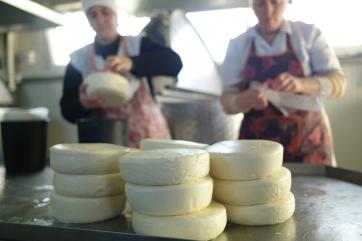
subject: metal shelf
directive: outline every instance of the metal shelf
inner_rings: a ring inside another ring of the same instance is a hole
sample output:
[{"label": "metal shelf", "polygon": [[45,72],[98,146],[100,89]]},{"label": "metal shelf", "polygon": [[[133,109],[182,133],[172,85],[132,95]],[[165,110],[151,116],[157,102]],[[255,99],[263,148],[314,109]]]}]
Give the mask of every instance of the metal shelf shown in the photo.
[{"label": "metal shelf", "polygon": [[0,0],[0,31],[4,32],[6,31],[19,30],[40,29],[54,27],[58,26],[63,25],[64,21],[63,19],[63,15],[59,13],[45,7],[39,4],[29,0]]}]

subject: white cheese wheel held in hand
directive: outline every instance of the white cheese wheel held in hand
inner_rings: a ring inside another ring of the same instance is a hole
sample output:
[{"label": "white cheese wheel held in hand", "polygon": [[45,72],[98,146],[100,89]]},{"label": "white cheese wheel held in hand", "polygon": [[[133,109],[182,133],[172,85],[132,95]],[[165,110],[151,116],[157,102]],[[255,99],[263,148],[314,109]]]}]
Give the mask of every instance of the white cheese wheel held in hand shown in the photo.
[{"label": "white cheese wheel held in hand", "polygon": [[133,212],[132,223],[133,230],[138,234],[149,236],[167,237],[174,238],[198,240],[209,240],[215,238],[222,233],[226,225],[227,220],[226,215],[225,207],[221,204],[215,202],[211,202],[210,206],[198,212],[186,215],[172,216],[150,216],[141,214],[135,211]]},{"label": "white cheese wheel held in hand", "polygon": [[161,216],[182,215],[199,211],[207,207],[211,203],[213,190],[213,181],[211,177],[207,176],[196,180],[181,184],[165,186],[143,186],[127,183],[125,189],[127,198],[132,208],[139,213],[155,216]]},{"label": "white cheese wheel held in hand", "polygon": [[204,149],[208,147],[209,145],[201,143],[194,142],[181,140],[175,140],[155,139],[142,139],[140,143],[140,149],[143,150],[167,149],[172,148],[196,149]]},{"label": "white cheese wheel held in hand", "polygon": [[283,160],[283,146],[276,142],[264,140],[236,140],[234,141],[224,141],[210,146],[206,149],[210,154],[210,165],[211,163],[210,172],[211,176],[218,179],[227,180],[248,180],[257,179],[269,176],[280,170]]},{"label": "white cheese wheel held in hand", "polygon": [[287,196],[280,200],[264,204],[249,206],[234,206],[225,204],[227,212],[228,221],[234,223],[244,225],[270,225],[284,222],[290,218],[293,214],[295,209],[295,200],[294,195],[290,192]]},{"label": "white cheese wheel held in hand", "polygon": [[272,175],[265,178],[253,180],[243,181],[229,181],[214,179],[214,199],[223,203],[233,205],[252,205],[265,203],[281,199],[289,194],[291,187],[291,175],[290,171],[286,168],[282,167],[279,171]]},{"label": "white cheese wheel held in hand", "polygon": [[87,95],[92,96],[92,95],[97,96],[102,100],[103,107],[115,107],[119,106],[129,100],[131,96],[130,91],[129,83],[127,79],[122,75],[110,72],[97,72],[89,75],[85,78],[84,83],[88,85],[86,91]]},{"label": "white cheese wheel held in hand", "polygon": [[111,144],[103,144],[92,143],[88,144],[60,144],[50,147],[50,165],[53,170],[59,173],[66,174],[78,174],[82,175],[89,174],[110,174],[119,172],[118,159],[123,155],[129,152],[129,148],[124,147]]},{"label": "white cheese wheel held in hand", "polygon": [[61,174],[54,172],[53,177],[53,184],[55,191],[59,194],[67,196],[78,197],[98,197],[111,196],[124,193],[124,186],[125,184],[121,177],[119,173],[112,174],[94,175],[77,175]]},{"label": "white cheese wheel held in hand", "polygon": [[68,223],[88,223],[100,221],[104,220],[120,215],[124,207],[126,199],[124,194],[119,195],[95,198],[87,198],[71,197],[63,196],[53,192],[51,196],[50,202],[53,214],[56,219],[61,222]]},{"label": "white cheese wheel held in hand", "polygon": [[183,183],[203,177],[208,175],[210,166],[209,155],[207,151],[198,149],[162,149],[160,150],[152,150],[148,151],[132,152],[122,156],[119,161],[121,175],[124,180],[129,183],[148,186],[159,185],[173,185]]}]

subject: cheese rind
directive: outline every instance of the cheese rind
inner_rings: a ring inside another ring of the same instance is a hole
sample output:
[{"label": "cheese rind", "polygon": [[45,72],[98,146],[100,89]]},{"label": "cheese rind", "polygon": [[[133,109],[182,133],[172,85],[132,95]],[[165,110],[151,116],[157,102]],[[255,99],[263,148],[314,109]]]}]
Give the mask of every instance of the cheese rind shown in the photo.
[{"label": "cheese rind", "polygon": [[76,197],[100,197],[111,196],[119,194],[124,193],[124,186],[125,184],[121,177],[119,173],[112,174],[98,175],[78,175],[60,174],[54,171],[53,179],[53,183],[55,191],[59,194],[67,196]]},{"label": "cheese rind", "polygon": [[174,216],[149,216],[141,214],[135,211],[133,212],[132,223],[133,230],[138,234],[150,236],[165,237],[198,240],[209,240],[215,238],[222,233],[226,225],[227,220],[226,215],[225,207],[221,204],[215,202],[211,202],[210,206],[198,212],[186,215]]},{"label": "cheese rind", "polygon": [[61,144],[50,147],[50,165],[53,170],[59,173],[68,174],[78,174],[82,175],[89,174],[107,174],[118,173],[119,171],[118,161],[119,157],[129,152],[129,148],[124,147],[111,144],[100,144],[97,143],[93,144]]},{"label": "cheese rind", "polygon": [[249,180],[258,179],[269,176],[281,169],[283,158],[283,146],[276,142],[264,140],[237,140],[235,141],[224,141],[210,146],[206,149],[210,154],[210,174],[212,177],[224,180]]},{"label": "cheese rind", "polygon": [[98,73],[94,73],[89,75],[84,79],[84,83],[88,85],[87,90],[86,88],[87,95],[91,95],[98,96],[102,101],[103,107],[115,107],[119,106],[128,100],[131,96],[129,83],[127,79],[121,75],[110,72],[100,72]]},{"label": "cheese rind", "polygon": [[51,201],[50,201],[53,214],[58,221],[65,223],[88,223],[100,221],[108,219],[116,216],[120,214],[124,207],[126,199],[125,200],[125,195],[118,195],[105,197],[95,198],[80,198],[63,196],[53,192],[51,196]]},{"label": "cheese rind", "polygon": [[275,201],[281,199],[289,194],[291,186],[291,175],[290,171],[286,168],[282,167],[280,171],[266,178],[246,181],[229,181],[214,179],[214,199],[223,203],[238,206],[249,205],[253,205],[265,203]]},{"label": "cheese rind", "polygon": [[199,211],[207,207],[211,203],[213,188],[213,181],[211,177],[207,176],[199,179],[182,184],[165,186],[143,186],[127,183],[125,189],[126,195],[131,207],[139,213],[155,216],[161,216],[182,215]]},{"label": "cheese rind", "polygon": [[225,205],[227,212],[228,221],[234,223],[244,225],[270,225],[284,222],[292,216],[294,212],[295,208],[295,200],[294,196],[291,192],[285,197],[277,201],[259,205],[249,206],[237,206]]},{"label": "cheese rind", "polygon": [[121,175],[124,180],[129,183],[147,186],[162,185],[173,185],[188,182],[208,175],[210,166],[209,156],[208,151],[196,149],[164,149],[160,150],[155,150],[135,152],[129,153],[121,157],[119,161]]},{"label": "cheese rind", "polygon": [[181,140],[174,140],[154,139],[142,139],[140,143],[140,149],[143,150],[168,149],[171,148],[196,149],[204,149],[208,147],[209,145],[201,143],[194,142]]}]

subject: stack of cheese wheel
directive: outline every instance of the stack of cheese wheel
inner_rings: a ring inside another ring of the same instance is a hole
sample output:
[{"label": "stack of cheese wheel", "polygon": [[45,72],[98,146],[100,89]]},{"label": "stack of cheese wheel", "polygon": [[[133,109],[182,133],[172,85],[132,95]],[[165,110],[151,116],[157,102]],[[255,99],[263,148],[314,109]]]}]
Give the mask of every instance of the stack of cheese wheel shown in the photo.
[{"label": "stack of cheese wheel", "polygon": [[241,140],[237,141],[226,141],[215,144],[206,149],[210,152],[211,168],[210,173],[214,180],[214,199],[224,204],[226,208],[229,222],[245,225],[270,225],[284,222],[293,215],[295,207],[295,202],[294,195],[290,192],[291,184],[291,175],[290,171],[282,166],[283,154],[283,147],[279,143],[265,140]]},{"label": "stack of cheese wheel", "polygon": [[142,139],[140,143],[140,149],[143,150],[167,149],[179,148],[188,149],[206,149],[209,145],[201,143],[189,141],[181,140],[175,140],[155,139]]},{"label": "stack of cheese wheel", "polygon": [[50,165],[54,172],[53,183],[55,192],[52,193],[51,200],[51,208],[56,219],[65,223],[89,223],[108,219],[120,214],[125,204],[124,183],[119,172],[118,159],[130,150],[127,148],[110,144],[59,144],[50,148]]},{"label": "stack of cheese wheel", "polygon": [[208,151],[197,149],[161,149],[128,153],[120,158],[120,171],[123,178],[126,182],[125,190],[128,201],[133,209],[132,220],[132,226],[135,232],[139,234],[152,236],[167,237],[201,240],[208,240],[216,237],[223,232],[227,222],[225,206],[212,201],[213,183],[212,178],[208,176],[210,163]]}]

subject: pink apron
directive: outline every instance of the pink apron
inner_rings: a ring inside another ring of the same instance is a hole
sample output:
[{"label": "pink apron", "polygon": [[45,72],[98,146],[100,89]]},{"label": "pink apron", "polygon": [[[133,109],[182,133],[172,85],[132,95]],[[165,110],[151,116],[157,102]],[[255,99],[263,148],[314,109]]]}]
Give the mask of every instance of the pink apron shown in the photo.
[{"label": "pink apron", "polygon": [[[155,102],[149,90],[144,81],[140,80],[140,86],[131,99],[126,103],[118,107],[106,109],[103,115],[105,117],[117,119],[128,119],[128,146],[138,148],[141,140],[145,138],[170,139],[171,137],[168,125],[159,107]],[[92,45],[89,50],[89,63],[93,72],[99,71],[96,66],[95,59],[94,46]],[[126,56],[130,55],[126,40],[127,39],[121,38],[121,46]]]}]

